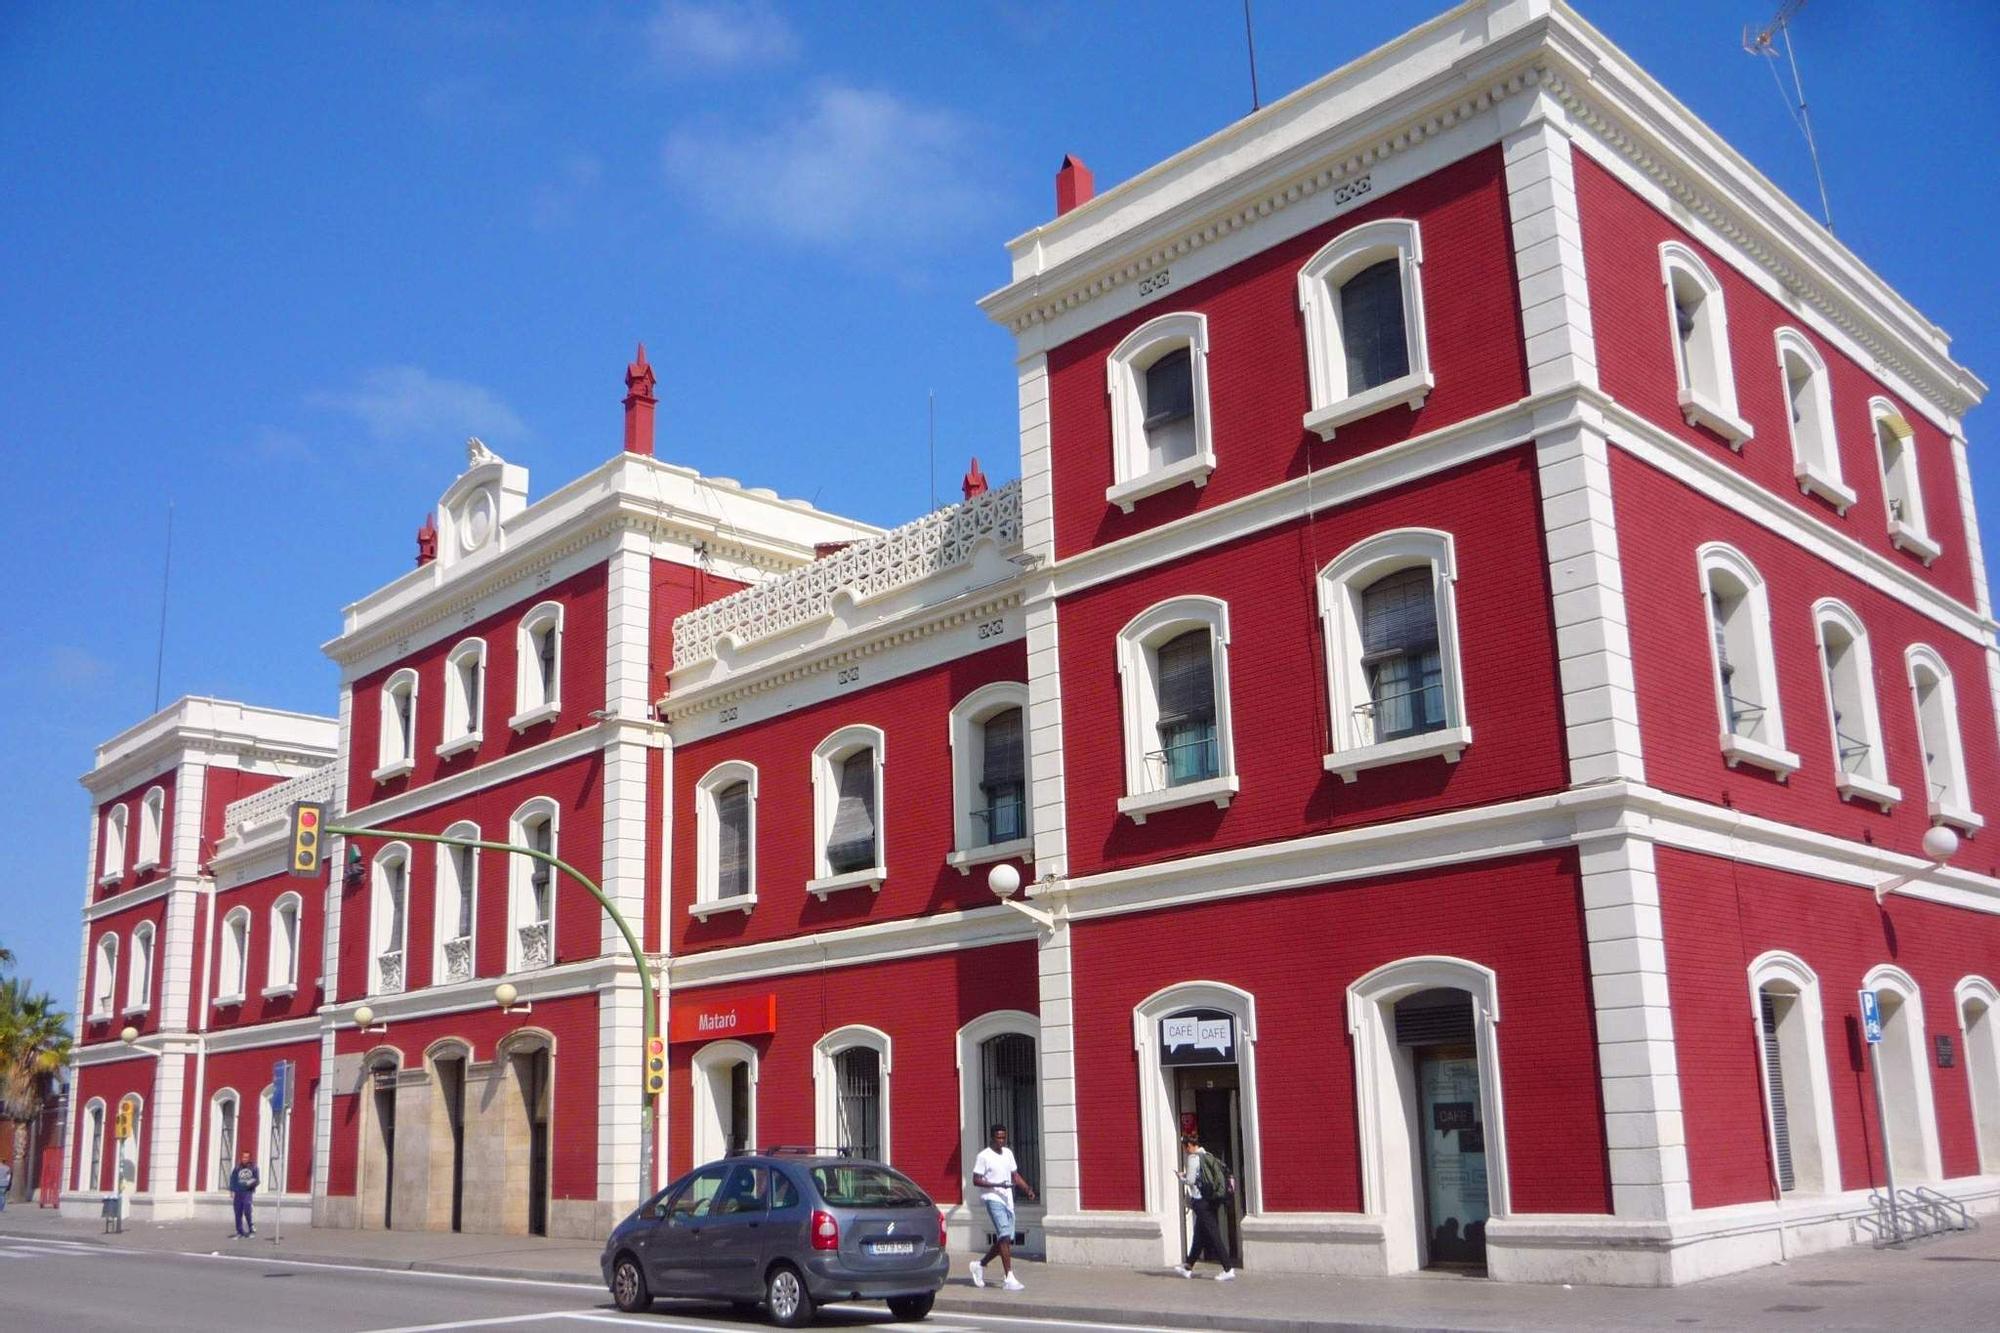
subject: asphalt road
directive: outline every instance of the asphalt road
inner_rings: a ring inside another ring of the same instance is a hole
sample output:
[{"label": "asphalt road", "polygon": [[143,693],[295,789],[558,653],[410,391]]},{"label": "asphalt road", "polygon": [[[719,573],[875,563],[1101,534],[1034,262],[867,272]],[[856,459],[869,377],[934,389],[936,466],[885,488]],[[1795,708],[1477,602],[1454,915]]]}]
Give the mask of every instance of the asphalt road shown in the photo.
[{"label": "asphalt road", "polygon": [[[732,1333],[769,1326],[723,1306],[661,1303],[651,1315],[622,1315],[599,1287],[533,1280],[477,1278],[295,1262],[238,1253],[209,1256],[122,1250],[67,1241],[0,1237],[0,1328],[15,1333],[92,1333],[97,1330],[198,1330],[204,1333],[281,1330],[285,1333],[444,1333],[448,1330],[558,1330],[579,1333],[604,1325]],[[932,1333],[1028,1333],[1056,1329],[1135,1331],[1131,1327],[990,1316],[933,1316],[920,1325],[897,1325],[880,1306],[835,1306],[820,1311],[819,1328],[910,1328]]]}]

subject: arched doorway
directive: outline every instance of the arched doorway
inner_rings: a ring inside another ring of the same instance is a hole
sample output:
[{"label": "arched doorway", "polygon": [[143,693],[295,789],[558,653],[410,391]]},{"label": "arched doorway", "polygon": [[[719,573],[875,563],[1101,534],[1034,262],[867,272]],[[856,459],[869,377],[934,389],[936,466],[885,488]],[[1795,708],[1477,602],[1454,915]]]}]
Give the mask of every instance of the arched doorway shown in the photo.
[{"label": "arched doorway", "polygon": [[693,1165],[698,1166],[756,1146],[756,1093],[758,1078],[758,1052],[746,1042],[725,1040],[706,1043],[692,1059]]},{"label": "arched doorway", "polygon": [[495,1075],[499,1088],[500,1132],[505,1161],[500,1212],[502,1232],[548,1235],[550,1192],[550,1159],[553,1070],[553,1039],[544,1031],[523,1029],[502,1040],[496,1052]]},{"label": "arched doorway", "polygon": [[360,1226],[365,1229],[390,1229],[393,1225],[395,1193],[397,1116],[397,1089],[401,1066],[400,1052],[389,1049],[371,1053],[365,1061],[359,1200]]}]

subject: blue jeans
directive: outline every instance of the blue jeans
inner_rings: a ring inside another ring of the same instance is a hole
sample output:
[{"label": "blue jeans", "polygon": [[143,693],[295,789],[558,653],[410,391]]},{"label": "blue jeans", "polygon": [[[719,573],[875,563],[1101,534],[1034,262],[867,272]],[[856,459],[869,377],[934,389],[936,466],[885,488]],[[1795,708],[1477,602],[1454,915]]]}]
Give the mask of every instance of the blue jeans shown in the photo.
[{"label": "blue jeans", "polygon": [[235,1228],[237,1236],[248,1236],[254,1228],[252,1216],[253,1193],[248,1191],[232,1191],[232,1199],[234,1208]]}]

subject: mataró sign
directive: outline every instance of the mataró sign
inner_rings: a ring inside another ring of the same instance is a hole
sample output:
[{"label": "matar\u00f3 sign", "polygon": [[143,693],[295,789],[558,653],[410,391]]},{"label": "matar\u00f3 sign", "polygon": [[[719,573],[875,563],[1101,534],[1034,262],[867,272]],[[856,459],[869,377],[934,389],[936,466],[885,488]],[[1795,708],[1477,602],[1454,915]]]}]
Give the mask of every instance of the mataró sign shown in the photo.
[{"label": "matar\u00f3 sign", "polygon": [[1207,1009],[1189,1009],[1159,1019],[1160,1063],[1165,1066],[1232,1064],[1236,1061],[1234,1018],[1226,1012]]},{"label": "matar\u00f3 sign", "polygon": [[669,1037],[673,1043],[694,1042],[771,1033],[775,1031],[776,994],[764,994],[726,1002],[674,1001],[669,1018]]}]

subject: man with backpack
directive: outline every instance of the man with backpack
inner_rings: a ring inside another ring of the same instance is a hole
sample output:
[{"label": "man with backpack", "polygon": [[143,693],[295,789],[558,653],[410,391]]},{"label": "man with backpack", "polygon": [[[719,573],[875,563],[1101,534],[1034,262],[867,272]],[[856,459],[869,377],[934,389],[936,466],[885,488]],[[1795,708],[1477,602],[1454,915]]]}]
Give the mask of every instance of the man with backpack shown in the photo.
[{"label": "man with backpack", "polygon": [[1221,1160],[1201,1146],[1195,1132],[1189,1131],[1183,1135],[1184,1166],[1178,1177],[1185,1193],[1193,1220],[1193,1234],[1186,1259],[1173,1270],[1183,1278],[1193,1278],[1193,1266],[1204,1257],[1216,1263],[1223,1269],[1214,1279],[1219,1282],[1235,1280],[1236,1272],[1220,1223],[1220,1211],[1234,1194],[1235,1183]]}]

